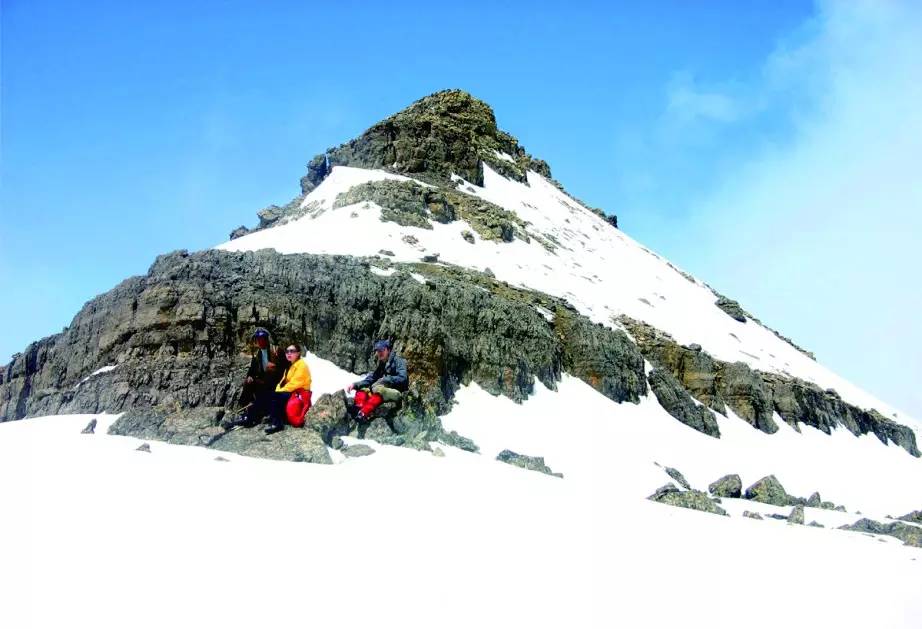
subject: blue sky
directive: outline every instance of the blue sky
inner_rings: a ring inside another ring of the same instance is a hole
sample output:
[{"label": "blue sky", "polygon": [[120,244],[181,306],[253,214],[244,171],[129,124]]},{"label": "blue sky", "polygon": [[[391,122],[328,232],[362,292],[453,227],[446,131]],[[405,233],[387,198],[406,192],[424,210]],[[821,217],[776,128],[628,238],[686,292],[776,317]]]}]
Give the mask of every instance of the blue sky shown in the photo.
[{"label": "blue sky", "polygon": [[493,105],[501,126],[551,165],[555,176],[576,196],[617,214],[624,231],[741,302],[759,317],[817,353],[825,365],[921,418],[922,333],[915,329],[920,300],[915,273],[922,265],[916,241],[922,233],[922,213],[917,170],[922,144],[918,103],[922,75],[922,15],[911,3],[712,2],[608,3],[417,3],[198,2],[188,3],[57,2],[5,0],[2,5],[0,100],[2,121],[2,224],[0,228],[0,284],[6,307],[0,310],[0,362],[38,337],[59,331],[85,302],[130,275],[143,273],[160,252],[214,246],[236,225],[254,223],[257,209],[294,198],[307,160],[430,92],[451,86],[465,89]]}]

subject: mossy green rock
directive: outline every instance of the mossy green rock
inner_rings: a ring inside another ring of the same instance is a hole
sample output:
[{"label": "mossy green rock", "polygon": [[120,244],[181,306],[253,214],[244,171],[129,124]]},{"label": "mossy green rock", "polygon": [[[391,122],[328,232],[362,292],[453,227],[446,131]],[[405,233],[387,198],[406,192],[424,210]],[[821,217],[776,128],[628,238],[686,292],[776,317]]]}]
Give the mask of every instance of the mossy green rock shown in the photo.
[{"label": "mossy green rock", "polygon": [[761,479],[745,490],[745,498],[751,500],[777,506],[789,506],[793,504],[792,497],[788,495],[784,488],[774,475],[770,475]]},{"label": "mossy green rock", "polygon": [[912,525],[901,522],[882,523],[877,521],[866,518],[863,518],[850,525],[845,525],[838,528],[844,530],[859,531],[879,535],[886,535],[894,537],[904,542],[906,546],[922,547],[922,527]]},{"label": "mossy green rock", "polygon": [[703,511],[720,515],[727,516],[727,512],[722,508],[711,498],[703,492],[696,490],[681,491],[672,484],[669,484],[660,488],[647,498],[650,500],[673,506]]},{"label": "mossy green rock", "polygon": [[740,476],[736,474],[728,474],[710,484],[708,488],[709,492],[714,496],[730,498],[740,498],[742,494],[742,484]]},{"label": "mossy green rock", "polygon": [[563,473],[554,473],[551,468],[546,465],[543,457],[523,455],[507,449],[502,451],[497,455],[496,460],[521,468],[542,473],[548,475],[563,478]]}]

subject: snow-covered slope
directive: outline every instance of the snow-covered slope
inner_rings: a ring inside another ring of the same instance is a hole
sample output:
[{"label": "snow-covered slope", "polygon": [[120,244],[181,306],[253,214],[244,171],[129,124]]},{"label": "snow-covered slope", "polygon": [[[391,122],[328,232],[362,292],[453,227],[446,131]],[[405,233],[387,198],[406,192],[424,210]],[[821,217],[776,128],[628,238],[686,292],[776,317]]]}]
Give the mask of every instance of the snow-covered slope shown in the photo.
[{"label": "snow-covered slope", "polygon": [[438,253],[440,261],[480,270],[489,268],[498,279],[566,299],[594,321],[617,328],[616,316],[624,314],[666,331],[682,344],[697,343],[719,360],[744,362],[756,369],[794,376],[837,391],[844,400],[866,409],[874,408],[919,432],[918,423],[829,370],[754,321],[738,322],[717,307],[715,292],[610,225],[535,172],[527,172],[528,185],[502,177],[485,164],[483,188],[461,180],[459,190],[484,199],[513,212],[529,224],[528,231],[558,245],[550,250],[536,240],[504,242],[477,239],[472,245],[461,237],[471,227],[461,220],[446,224],[434,223],[431,230],[380,221],[380,208],[373,203],[361,203],[333,209],[337,196],[358,184],[385,179],[408,179],[384,171],[335,166],[329,176],[302,201],[302,207],[314,208],[307,216],[273,228],[256,232],[223,244],[218,248],[237,251],[273,248],[283,253],[322,253],[372,256],[383,250],[392,252],[396,261],[417,261],[425,254]]}]

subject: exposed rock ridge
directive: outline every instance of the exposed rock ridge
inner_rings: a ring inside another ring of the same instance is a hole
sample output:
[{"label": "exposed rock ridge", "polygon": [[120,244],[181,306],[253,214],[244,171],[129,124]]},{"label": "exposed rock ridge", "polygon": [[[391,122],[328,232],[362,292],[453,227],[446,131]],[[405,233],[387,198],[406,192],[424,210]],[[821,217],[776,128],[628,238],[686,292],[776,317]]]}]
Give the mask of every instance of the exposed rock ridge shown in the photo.
[{"label": "exposed rock ridge", "polygon": [[[315,354],[355,373],[370,368],[369,348],[375,338],[391,337],[412,366],[413,388],[421,409],[433,413],[446,413],[455,390],[463,383],[476,382],[487,391],[521,401],[531,393],[535,378],[552,388],[566,370],[615,400],[637,402],[646,392],[643,357],[625,333],[594,324],[563,301],[535,292],[516,289],[482,274],[436,265],[394,265],[400,271],[386,278],[371,272],[371,263],[388,265],[388,261],[302,254],[282,255],[270,250],[239,253],[212,250],[192,254],[178,252],[159,257],[146,276],[132,278],[87,303],[64,332],[35,342],[0,370],[0,421],[56,412],[116,412],[135,407],[233,407],[248,360],[246,343],[255,325],[269,326],[279,341],[300,340]],[[106,364],[119,367],[80,383],[88,375]],[[411,277],[412,269],[430,278],[423,284]],[[556,314],[551,322],[539,311],[538,306]]]},{"label": "exposed rock ridge", "polygon": [[787,423],[796,428],[802,423],[815,427],[828,434],[840,424],[857,436],[872,432],[885,444],[892,441],[905,449],[914,456],[919,456],[914,431],[887,418],[874,409],[864,410],[845,402],[832,390],[822,390],[817,385],[797,378],[758,371],[741,362],[731,363],[716,360],[697,345],[688,347],[679,344],[668,334],[649,325],[622,315],[618,320],[630,333],[646,358],[656,367],[667,371],[698,401],[720,413],[725,413],[725,405],[756,428],[768,433],[778,431],[772,413],[777,412]]}]

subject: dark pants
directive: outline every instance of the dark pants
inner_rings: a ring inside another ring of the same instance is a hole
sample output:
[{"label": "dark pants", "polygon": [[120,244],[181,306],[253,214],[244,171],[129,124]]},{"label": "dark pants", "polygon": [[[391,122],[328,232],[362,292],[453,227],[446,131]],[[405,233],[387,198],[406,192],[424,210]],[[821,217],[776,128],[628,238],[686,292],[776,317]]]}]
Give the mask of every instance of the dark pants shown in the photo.
[{"label": "dark pants", "polygon": [[284,426],[286,423],[286,407],[292,393],[286,392],[273,392],[270,401],[270,407],[269,411],[270,419],[270,423],[275,426]]}]

